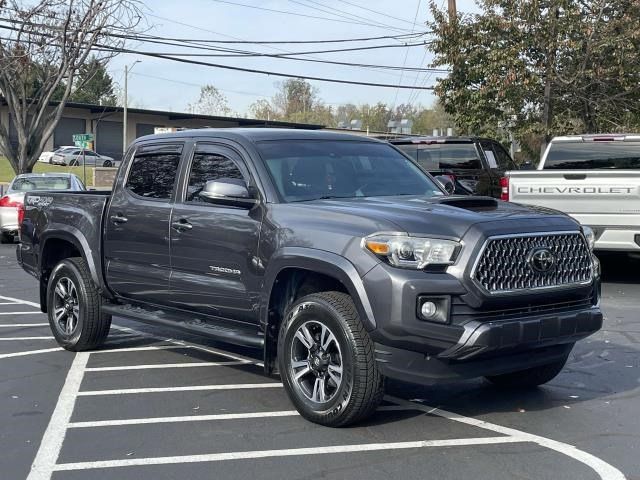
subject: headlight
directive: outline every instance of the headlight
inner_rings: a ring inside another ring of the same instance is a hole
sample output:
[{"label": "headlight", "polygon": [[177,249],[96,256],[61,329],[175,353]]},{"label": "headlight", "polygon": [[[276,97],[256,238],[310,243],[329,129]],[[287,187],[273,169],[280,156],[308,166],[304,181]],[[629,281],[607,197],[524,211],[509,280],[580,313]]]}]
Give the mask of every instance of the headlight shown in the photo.
[{"label": "headlight", "polygon": [[405,268],[422,269],[429,265],[452,265],[461,247],[460,242],[433,238],[427,238],[411,237],[403,235],[374,235],[364,239],[364,247],[378,256],[387,260],[392,266]]},{"label": "headlight", "polygon": [[593,251],[595,243],[595,234],[593,230],[589,227],[587,226],[582,226],[582,230],[585,237],[590,250]]}]

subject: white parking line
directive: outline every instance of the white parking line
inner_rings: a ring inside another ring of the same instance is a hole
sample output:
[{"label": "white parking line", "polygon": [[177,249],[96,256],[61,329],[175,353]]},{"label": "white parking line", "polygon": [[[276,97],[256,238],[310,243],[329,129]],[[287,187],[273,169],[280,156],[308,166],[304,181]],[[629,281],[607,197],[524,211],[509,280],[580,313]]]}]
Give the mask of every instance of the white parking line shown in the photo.
[{"label": "white parking line", "polygon": [[470,438],[424,441],[416,441],[351,445],[344,445],[289,449],[231,452],[211,454],[131,459],[70,463],[56,465],[53,471],[65,471],[149,465],[157,465],[224,461],[311,455],[330,454],[339,454],[388,450],[413,449],[435,447],[448,447],[495,444],[517,443],[529,441],[519,437],[495,437]]},{"label": "white parking line", "polygon": [[77,396],[84,374],[84,370],[90,354],[85,352],[78,352],[75,357],[61,391],[55,408],[43,437],[27,480],[49,480],[54,470],[59,454],[75,404]]},{"label": "white parking line", "polygon": [[253,362],[241,361],[227,361],[225,362],[193,362],[183,363],[161,364],[154,364],[132,365],[108,367],[94,367],[85,369],[88,372],[123,371],[130,370],[162,369],[175,368],[183,368],[210,367],[227,366],[248,365]]},{"label": "white parking line", "polygon": [[[73,422],[69,423],[68,428],[90,428],[133,425],[139,425],[169,423],[232,420],[280,417],[299,416],[299,413],[295,410],[281,411],[254,412],[185,416],[121,419],[95,421]],[[396,405],[380,406],[377,411],[405,411],[418,410],[415,408]]]},{"label": "white parking line", "polygon": [[0,302],[0,306],[3,305],[19,305],[19,303],[13,302]]},{"label": "white parking line", "polygon": [[40,307],[41,306],[37,303],[29,301],[11,297],[5,296],[0,295],[0,300],[6,300],[12,303],[14,303],[32,306],[38,309],[39,311]]},{"label": "white parking line", "polygon": [[59,351],[63,351],[64,349],[60,347],[55,348],[43,349],[29,351],[19,352],[4,354],[0,354],[0,359],[19,357],[44,353],[54,352]]},{"label": "white parking line", "polygon": [[41,340],[52,340],[55,338],[52,336],[38,336],[34,337],[0,337],[0,341],[22,341]]},{"label": "white parking line", "polygon": [[0,328],[6,328],[17,327],[21,328],[28,327],[48,327],[50,323],[30,323],[26,324],[4,324],[0,325]]},{"label": "white parking line", "polygon": [[23,311],[19,312],[0,312],[0,315],[6,316],[11,315],[43,315],[43,313],[39,311],[35,312],[26,312]]},{"label": "white parking line", "polygon": [[278,388],[282,387],[282,383],[259,383],[257,384],[235,384],[213,385],[186,386],[174,387],[141,388],[125,389],[102,390],[94,391],[82,391],[78,392],[78,396],[94,396],[115,395],[172,392],[195,391],[229,390],[248,389]]}]

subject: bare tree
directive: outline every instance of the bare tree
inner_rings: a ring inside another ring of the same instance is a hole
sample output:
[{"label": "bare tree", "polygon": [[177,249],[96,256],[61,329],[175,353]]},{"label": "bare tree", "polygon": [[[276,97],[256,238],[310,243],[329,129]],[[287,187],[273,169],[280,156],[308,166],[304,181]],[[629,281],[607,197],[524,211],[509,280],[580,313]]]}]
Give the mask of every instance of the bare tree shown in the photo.
[{"label": "bare tree", "polygon": [[139,25],[142,19],[138,0],[39,0],[35,2],[26,2],[19,0],[0,0],[0,92],[8,107],[10,123],[15,131],[15,138],[11,138],[9,125],[0,124],[0,148],[9,161],[16,173],[30,172],[60,119],[66,102],[72,92],[80,70],[91,53],[104,64],[123,47],[123,33],[129,33]]},{"label": "bare tree", "polygon": [[232,112],[228,105],[227,99],[215,86],[208,84],[201,87],[199,98],[196,102],[188,105],[188,110],[190,113],[216,116],[228,116]]}]

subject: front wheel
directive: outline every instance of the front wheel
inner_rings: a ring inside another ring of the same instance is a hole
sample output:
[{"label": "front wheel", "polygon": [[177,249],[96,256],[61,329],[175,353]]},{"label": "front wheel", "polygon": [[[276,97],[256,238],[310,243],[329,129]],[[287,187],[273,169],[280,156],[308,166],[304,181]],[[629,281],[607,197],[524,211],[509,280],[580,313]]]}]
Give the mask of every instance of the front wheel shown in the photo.
[{"label": "front wheel", "polygon": [[549,382],[559,374],[566,364],[567,358],[548,364],[519,371],[506,374],[491,376],[485,378],[497,386],[508,388],[533,388]]},{"label": "front wheel", "polygon": [[58,343],[64,348],[71,351],[80,351],[93,349],[104,343],[109,331],[112,317],[101,312],[101,297],[91,278],[88,267],[84,259],[77,257],[73,257],[61,261],[52,271],[48,285],[47,296],[47,307],[49,321],[52,332]]},{"label": "front wheel", "polygon": [[111,167],[113,166],[113,162],[111,160],[107,160],[103,162],[103,167]]},{"label": "front wheel", "polygon": [[294,303],[288,310],[280,330],[278,349],[279,369],[287,394],[301,415],[312,422],[331,427],[345,426],[370,416],[381,402],[384,393],[383,378],[378,369],[374,357],[373,343],[360,319],[352,299],[349,295],[339,292],[323,292],[305,296]]}]

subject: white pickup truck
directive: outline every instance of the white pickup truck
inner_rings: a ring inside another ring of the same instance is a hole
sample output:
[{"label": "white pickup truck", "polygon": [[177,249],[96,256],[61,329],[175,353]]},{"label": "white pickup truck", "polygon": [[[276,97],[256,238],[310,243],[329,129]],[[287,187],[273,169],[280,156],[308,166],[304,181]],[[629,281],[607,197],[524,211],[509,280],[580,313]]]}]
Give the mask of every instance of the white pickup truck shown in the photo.
[{"label": "white pickup truck", "polygon": [[536,170],[530,171],[509,171],[501,181],[502,199],[522,204],[541,206],[563,211],[594,230],[596,240],[595,248],[599,250],[640,252],[640,134],[631,135],[617,134],[588,135],[556,137],[549,144]]}]

